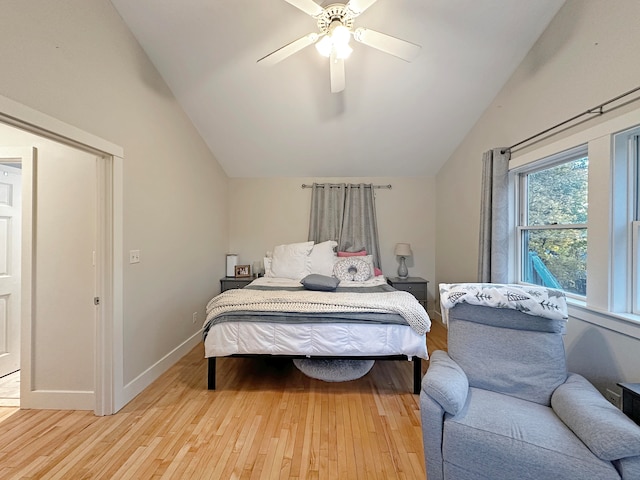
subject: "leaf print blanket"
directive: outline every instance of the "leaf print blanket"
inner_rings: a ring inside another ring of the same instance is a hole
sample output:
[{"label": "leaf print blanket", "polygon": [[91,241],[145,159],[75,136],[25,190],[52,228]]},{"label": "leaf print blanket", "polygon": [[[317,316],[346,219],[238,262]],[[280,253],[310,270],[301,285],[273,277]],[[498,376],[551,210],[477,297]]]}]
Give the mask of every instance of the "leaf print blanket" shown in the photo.
[{"label": "leaf print blanket", "polygon": [[466,303],[497,308],[508,308],[517,310],[527,314],[557,320],[568,320],[568,314],[565,294],[561,291],[544,287],[513,284],[473,283],[449,284],[440,283],[439,288],[443,321],[448,324],[448,310],[459,303]]}]

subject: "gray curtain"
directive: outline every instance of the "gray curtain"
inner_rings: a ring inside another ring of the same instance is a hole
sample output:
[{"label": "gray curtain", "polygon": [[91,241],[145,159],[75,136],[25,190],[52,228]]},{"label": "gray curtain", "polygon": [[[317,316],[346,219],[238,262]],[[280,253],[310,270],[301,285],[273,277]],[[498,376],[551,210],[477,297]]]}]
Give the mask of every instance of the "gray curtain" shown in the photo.
[{"label": "gray curtain", "polygon": [[339,241],[342,229],[342,224],[344,216],[346,189],[346,184],[333,185],[313,183],[312,187],[311,208],[308,239],[320,243],[329,240]]},{"label": "gray curtain", "polygon": [[510,157],[510,152],[503,148],[497,148],[483,153],[483,166],[481,200],[479,247],[478,262],[478,281],[486,283],[505,283],[509,282],[508,273],[508,240],[509,236],[508,185],[508,165]]},{"label": "gray curtain", "polygon": [[370,184],[314,184],[312,188],[311,213],[308,239],[318,243],[328,240],[336,240],[340,251],[358,252],[364,249],[372,256],[374,265],[381,269],[377,222],[375,208],[374,187]]}]

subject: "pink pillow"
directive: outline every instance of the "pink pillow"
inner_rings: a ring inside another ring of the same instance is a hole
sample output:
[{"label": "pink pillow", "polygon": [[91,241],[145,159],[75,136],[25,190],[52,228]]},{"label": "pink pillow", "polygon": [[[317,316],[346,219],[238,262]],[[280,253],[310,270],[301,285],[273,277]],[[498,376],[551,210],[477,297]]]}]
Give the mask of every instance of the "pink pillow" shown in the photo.
[{"label": "pink pillow", "polygon": [[374,267],[374,275],[377,276],[383,275],[383,273],[380,268]]},{"label": "pink pillow", "polygon": [[366,256],[367,254],[366,250],[362,250],[358,252],[348,252],[338,251],[338,257],[345,257],[362,256]]}]

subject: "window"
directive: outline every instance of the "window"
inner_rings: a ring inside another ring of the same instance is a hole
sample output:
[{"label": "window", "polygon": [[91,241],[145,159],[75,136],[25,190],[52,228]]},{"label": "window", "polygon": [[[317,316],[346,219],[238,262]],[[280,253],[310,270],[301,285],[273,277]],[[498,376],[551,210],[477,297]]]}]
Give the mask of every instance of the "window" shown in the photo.
[{"label": "window", "polygon": [[580,147],[536,162],[534,166],[519,173],[519,199],[518,203],[519,223],[517,230],[518,236],[520,266],[519,271],[519,281],[527,283],[561,289],[569,294],[586,297],[587,272],[588,164],[587,146]]},{"label": "window", "polygon": [[628,178],[627,184],[630,191],[629,197],[631,202],[630,211],[631,221],[629,225],[630,234],[629,234],[631,250],[631,270],[630,274],[632,313],[636,314],[640,314],[640,129],[636,129],[623,135],[622,139],[625,140],[628,146],[627,153],[627,162],[628,166],[627,170]]},{"label": "window", "polygon": [[613,311],[628,312],[636,315],[640,314],[640,158],[640,128],[635,127],[613,136],[613,164],[612,198],[613,232],[614,245],[612,254],[613,274]]},{"label": "window", "polygon": [[549,143],[512,156],[509,165],[510,188],[512,193],[509,204],[511,240],[509,244],[510,278],[515,282],[556,287],[565,291],[569,300],[569,316],[640,339],[640,108]]}]

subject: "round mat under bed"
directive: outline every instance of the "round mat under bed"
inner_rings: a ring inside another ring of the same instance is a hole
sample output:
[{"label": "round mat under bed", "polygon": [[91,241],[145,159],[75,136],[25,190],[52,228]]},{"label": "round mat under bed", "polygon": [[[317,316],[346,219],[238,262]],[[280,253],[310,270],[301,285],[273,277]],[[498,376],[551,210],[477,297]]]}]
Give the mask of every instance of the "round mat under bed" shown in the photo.
[{"label": "round mat under bed", "polygon": [[309,377],[329,382],[342,382],[354,380],[362,377],[370,371],[376,360],[344,359],[308,359],[293,359],[294,365],[303,373]]}]

